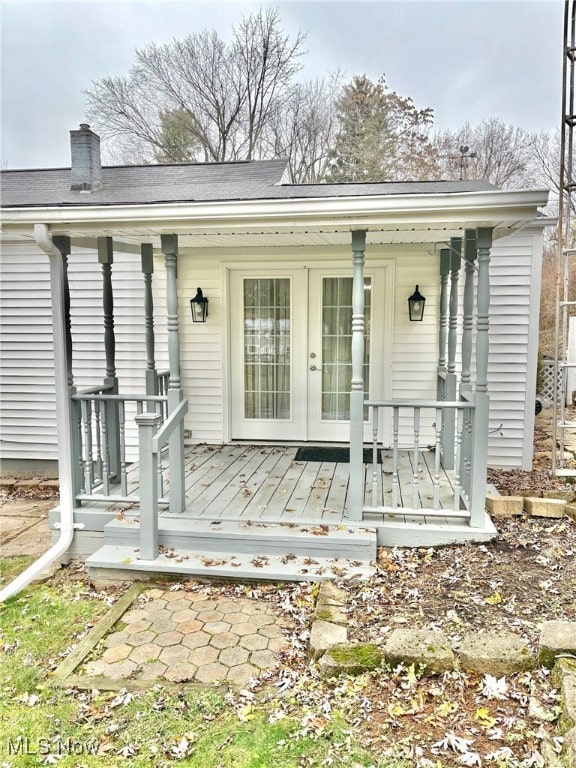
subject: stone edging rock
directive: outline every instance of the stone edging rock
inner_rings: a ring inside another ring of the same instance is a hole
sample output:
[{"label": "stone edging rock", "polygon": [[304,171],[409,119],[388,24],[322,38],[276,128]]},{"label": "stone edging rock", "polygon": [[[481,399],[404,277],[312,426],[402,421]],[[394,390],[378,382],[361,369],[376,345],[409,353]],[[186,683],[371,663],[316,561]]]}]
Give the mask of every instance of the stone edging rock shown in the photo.
[{"label": "stone edging rock", "polygon": [[320,585],[310,636],[309,659],[317,663],[320,675],[327,678],[340,674],[354,675],[379,668],[384,662],[394,665],[401,663],[422,667],[424,674],[441,674],[458,666],[463,670],[500,677],[533,669],[537,662],[552,669],[551,682],[560,692],[561,717],[558,722],[558,732],[563,738],[562,759],[566,768],[576,768],[576,622],[562,621],[547,621],[542,623],[536,659],[528,646],[519,636],[507,631],[495,632],[470,632],[458,643],[453,645],[443,633],[427,630],[403,628],[394,630],[383,647],[370,643],[348,643],[346,611],[347,593],[328,580]]}]

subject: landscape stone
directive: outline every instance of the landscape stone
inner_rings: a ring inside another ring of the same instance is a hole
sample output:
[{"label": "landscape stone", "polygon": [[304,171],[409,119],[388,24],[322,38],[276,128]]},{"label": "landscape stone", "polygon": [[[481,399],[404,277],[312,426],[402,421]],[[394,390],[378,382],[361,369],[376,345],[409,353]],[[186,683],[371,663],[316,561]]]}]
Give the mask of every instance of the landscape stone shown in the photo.
[{"label": "landscape stone", "polygon": [[562,708],[562,713],[558,722],[558,729],[561,734],[564,734],[576,727],[576,676],[570,674],[564,676],[562,680],[562,685],[560,691],[560,705]]},{"label": "landscape stone", "polygon": [[572,520],[576,522],[576,504],[572,503],[568,503],[565,509],[565,514]]},{"label": "landscape stone", "polygon": [[385,660],[393,665],[400,663],[420,665],[425,665],[425,674],[441,674],[454,669],[455,657],[448,640],[442,633],[419,629],[399,628],[393,631],[384,648]]},{"label": "landscape stone", "polygon": [[347,642],[347,632],[346,627],[321,620],[317,620],[312,623],[309,645],[309,657],[314,660],[318,659],[330,648],[335,645],[341,644]]},{"label": "landscape stone", "polygon": [[464,637],[458,651],[463,669],[481,674],[489,674],[497,678],[519,672],[534,669],[535,662],[528,646],[519,636],[507,631],[502,631],[496,633],[486,632],[471,633]]},{"label": "landscape stone", "polygon": [[321,620],[335,624],[346,625],[348,621],[347,615],[345,610],[342,606],[331,604],[321,603],[317,603],[314,615],[314,621]]},{"label": "landscape stone", "polygon": [[541,664],[547,667],[553,667],[556,656],[563,655],[572,655],[576,657],[576,622],[572,622],[560,620],[542,622],[539,643],[539,660]]},{"label": "landscape stone", "polygon": [[559,499],[547,499],[532,497],[526,497],[524,500],[525,507],[528,514],[535,517],[556,518],[564,517],[567,501]]},{"label": "landscape stone", "polygon": [[564,735],[563,753],[562,754],[565,768],[576,768],[576,728],[573,728]]},{"label": "landscape stone", "polygon": [[543,491],[543,498],[551,498],[563,500],[570,502],[574,500],[575,495],[573,490],[557,489],[548,489]]},{"label": "landscape stone", "polygon": [[322,677],[329,678],[341,674],[357,675],[377,668],[381,666],[384,655],[381,649],[374,644],[366,643],[358,644],[341,644],[331,648],[319,659],[319,672]]},{"label": "landscape stone", "polygon": [[511,496],[513,495],[504,496],[493,494],[486,494],[486,506],[489,514],[498,517],[510,517],[523,515],[523,510],[524,500],[522,496]]},{"label": "landscape stone", "polygon": [[319,590],[317,600],[318,604],[341,606],[346,605],[348,597],[346,591],[336,586],[336,585],[332,580],[322,581]]},{"label": "landscape stone", "polygon": [[552,686],[557,689],[560,689],[564,675],[572,675],[576,676],[576,657],[560,657],[556,659],[550,678]]}]

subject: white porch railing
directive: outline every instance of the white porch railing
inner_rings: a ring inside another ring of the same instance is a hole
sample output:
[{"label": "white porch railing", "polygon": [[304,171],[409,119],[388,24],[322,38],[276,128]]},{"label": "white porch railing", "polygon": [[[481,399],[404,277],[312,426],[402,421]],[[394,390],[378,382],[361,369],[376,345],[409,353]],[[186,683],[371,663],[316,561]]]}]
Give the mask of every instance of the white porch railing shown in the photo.
[{"label": "white porch railing", "polygon": [[[112,387],[98,386],[72,395],[72,400],[76,407],[78,434],[77,446],[76,501],[81,502],[91,501],[122,502],[138,502],[138,495],[128,495],[128,465],[126,454],[126,405],[134,402],[136,414],[141,414],[145,408],[155,408],[161,423],[165,420],[167,401],[166,395],[110,394]],[[163,471],[161,460],[158,465],[158,484],[161,497],[163,492]],[[161,498],[159,503],[167,505],[167,501]]]},{"label": "white porch railing", "polygon": [[[367,465],[366,481],[368,493],[371,503],[363,506],[363,513],[404,514],[412,516],[470,518],[470,498],[473,481],[474,463],[473,459],[475,406],[471,396],[463,396],[462,401],[412,401],[406,400],[378,401],[365,401],[371,412],[372,434],[372,463]],[[412,481],[409,486],[400,487],[400,412],[411,414],[411,432],[414,440],[409,448],[411,455]],[[456,425],[454,439],[455,470],[451,484],[441,482],[445,475],[442,460],[442,445],[445,422]],[[384,446],[379,434],[382,412],[387,409],[392,412],[392,444],[382,465],[378,464],[378,451],[385,451]],[[434,446],[421,444],[422,412],[432,414],[434,434]],[[392,481],[389,495],[384,492],[384,474],[391,475]],[[422,469],[428,475],[426,483],[419,477]],[[425,455],[433,457],[433,463],[425,460]],[[386,505],[386,494],[390,501]]]},{"label": "white porch railing", "polygon": [[[139,456],[141,489],[140,502],[140,558],[146,560],[153,560],[157,558],[159,550],[158,543],[158,509],[160,501],[159,494],[159,467],[161,463],[161,452],[171,438],[179,433],[180,442],[183,442],[183,430],[184,418],[188,409],[188,400],[182,400],[162,426],[160,414],[153,412],[140,413],[136,418],[139,430]],[[183,478],[175,475],[184,474],[183,460],[179,466],[173,466],[174,480],[169,489],[171,511],[183,512],[184,498],[180,498]]]}]

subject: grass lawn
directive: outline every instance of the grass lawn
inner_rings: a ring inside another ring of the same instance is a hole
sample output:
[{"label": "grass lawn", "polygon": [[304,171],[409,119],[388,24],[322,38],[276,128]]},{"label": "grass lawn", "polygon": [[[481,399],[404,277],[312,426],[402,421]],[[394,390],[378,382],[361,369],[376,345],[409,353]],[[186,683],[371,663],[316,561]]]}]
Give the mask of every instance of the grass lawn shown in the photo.
[{"label": "grass lawn", "polygon": [[[285,768],[322,765],[354,767],[383,766],[359,745],[346,719],[335,709],[328,718],[316,717],[315,709],[302,705],[292,706],[288,717],[277,707],[278,692],[258,700],[250,693],[207,687],[190,694],[158,687],[131,693],[53,689],[48,684],[51,673],[108,608],[107,595],[94,592],[83,580],[59,576],[48,584],[31,587],[3,605],[2,624],[3,656],[0,669],[0,703],[3,734],[0,738],[0,767],[5,768],[57,764],[63,768],[105,766],[161,767],[177,763],[195,768]],[[7,562],[3,577],[5,582],[28,564],[21,559]]]}]

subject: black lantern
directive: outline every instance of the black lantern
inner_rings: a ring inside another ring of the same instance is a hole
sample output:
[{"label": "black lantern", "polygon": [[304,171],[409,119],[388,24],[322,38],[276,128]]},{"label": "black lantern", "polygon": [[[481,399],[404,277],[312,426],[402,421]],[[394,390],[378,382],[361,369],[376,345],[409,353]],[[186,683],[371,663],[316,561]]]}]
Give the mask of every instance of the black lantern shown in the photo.
[{"label": "black lantern", "polygon": [[193,322],[198,323],[205,323],[208,315],[208,299],[204,297],[201,288],[197,288],[196,296],[190,300],[191,310]]},{"label": "black lantern", "polygon": [[419,286],[416,285],[415,291],[408,299],[410,321],[422,321],[424,312],[425,298],[419,291]]}]

